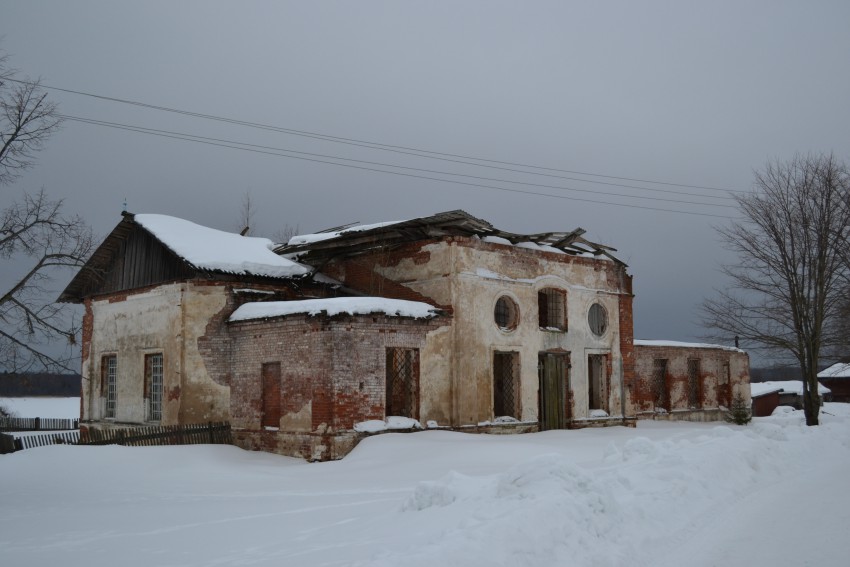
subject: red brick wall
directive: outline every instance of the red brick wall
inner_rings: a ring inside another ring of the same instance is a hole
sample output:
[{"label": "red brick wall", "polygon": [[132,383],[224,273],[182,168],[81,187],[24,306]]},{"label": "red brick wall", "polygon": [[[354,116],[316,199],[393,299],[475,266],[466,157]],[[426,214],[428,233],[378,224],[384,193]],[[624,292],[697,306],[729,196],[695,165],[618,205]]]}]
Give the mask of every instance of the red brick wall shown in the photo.
[{"label": "red brick wall", "polygon": [[[711,409],[729,405],[729,393],[736,384],[749,384],[748,370],[736,373],[735,368],[748,369],[747,355],[741,352],[716,348],[698,348],[683,346],[647,346],[637,345],[635,350],[637,393],[634,397],[636,412],[651,412],[654,408],[654,399],[652,391],[653,367],[653,359],[667,359],[666,383],[669,403],[666,409],[673,412],[691,410],[688,401],[688,359],[700,359],[700,365],[697,410]],[[724,363],[730,364],[730,380],[725,385],[723,375]]]},{"label": "red brick wall", "polygon": [[[646,394],[636,378],[635,367],[635,354],[633,340],[634,336],[633,311],[633,295],[619,295],[619,312],[620,349],[625,397],[625,415],[633,417],[645,398]],[[629,284],[632,278],[629,276]]]},{"label": "red brick wall", "polygon": [[426,333],[448,321],[444,319],[420,320],[382,316],[309,316],[294,315],[275,319],[234,323],[228,325],[232,341],[231,419],[235,428],[261,433],[262,392],[261,369],[263,363],[281,361],[281,411],[283,428],[273,435],[243,436],[246,446],[254,447],[260,437],[266,439],[262,448],[306,458],[331,458],[332,437],[351,429],[356,422],[384,418],[386,347],[424,348]]}]

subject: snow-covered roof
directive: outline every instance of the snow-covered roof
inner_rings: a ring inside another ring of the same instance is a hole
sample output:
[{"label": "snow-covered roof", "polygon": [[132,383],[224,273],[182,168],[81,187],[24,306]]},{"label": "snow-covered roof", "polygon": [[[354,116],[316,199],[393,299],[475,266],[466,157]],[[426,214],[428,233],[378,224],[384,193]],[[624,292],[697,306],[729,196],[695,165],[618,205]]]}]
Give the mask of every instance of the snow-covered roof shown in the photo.
[{"label": "snow-covered roof", "polygon": [[272,251],[274,244],[271,240],[264,238],[242,236],[199,225],[183,219],[159,214],[136,214],[133,219],[152,234],[177,255],[197,269],[243,275],[282,278],[304,275],[311,271],[308,267],[280,256]]},{"label": "snow-covered roof", "polygon": [[820,372],[817,376],[819,378],[850,378],[850,363],[836,363]]},{"label": "snow-covered roof", "polygon": [[739,348],[722,345],[705,343],[695,343],[664,340],[634,340],[634,346],[664,347],[694,348],[709,349],[717,349],[743,353],[746,352]]},{"label": "snow-covered roof", "polygon": [[[787,381],[771,381],[755,383],[751,383],[751,396],[763,395],[775,391],[783,393],[794,393],[801,396],[803,392],[803,386],[802,381],[796,380],[791,380]],[[831,390],[819,383],[818,388],[819,395],[830,394]]]},{"label": "snow-covered roof", "polygon": [[325,313],[329,316],[342,314],[363,315],[379,313],[391,316],[419,318],[432,318],[439,314],[440,310],[426,303],[377,297],[343,297],[339,298],[314,299],[294,301],[258,302],[247,303],[236,309],[229,319],[230,322],[269,318],[297,314],[307,314],[313,316]]},{"label": "snow-covered roof", "polygon": [[781,392],[784,388],[781,386],[777,386],[775,382],[769,382],[765,383],[750,383],[751,391],[751,396],[756,397],[764,395],[775,392]]},{"label": "snow-covered roof", "polygon": [[344,234],[356,232],[360,232],[384,227],[400,223],[406,221],[389,221],[370,224],[349,226],[335,230],[331,230],[317,233],[297,235],[290,238],[287,245],[295,245],[308,244],[330,239],[335,238]]}]

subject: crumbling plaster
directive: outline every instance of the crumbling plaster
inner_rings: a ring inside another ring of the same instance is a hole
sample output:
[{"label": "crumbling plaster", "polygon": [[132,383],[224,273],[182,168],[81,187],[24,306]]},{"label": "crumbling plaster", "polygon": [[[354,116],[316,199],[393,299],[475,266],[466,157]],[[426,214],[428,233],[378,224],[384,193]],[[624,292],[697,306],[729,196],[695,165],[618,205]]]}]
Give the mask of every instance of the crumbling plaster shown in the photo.
[{"label": "crumbling plaster", "polygon": [[197,339],[204,334],[208,320],[225,306],[226,289],[219,285],[197,285],[191,282],[161,285],[143,290],[119,293],[91,300],[91,333],[87,358],[83,364],[83,420],[104,419],[105,392],[101,391],[101,366],[104,355],[116,355],[117,361],[115,422],[143,423],[146,418],[144,394],[145,354],[163,353],[163,391],[162,424],[192,423],[228,419],[229,389],[213,383],[209,377],[197,347]]},{"label": "crumbling plaster", "polygon": [[[641,387],[641,392],[636,403],[638,412],[651,413],[656,410],[652,388],[655,359],[667,359],[666,381],[669,400],[669,408],[664,408],[683,419],[696,420],[701,419],[697,413],[729,407],[733,398],[739,394],[750,404],[749,357],[745,352],[731,349],[678,346],[673,347],[661,346],[635,345],[636,371]],[[688,359],[699,359],[699,400],[696,406],[690,407],[688,397]],[[725,373],[727,363],[729,368],[727,380]]]},{"label": "crumbling plaster", "polygon": [[[437,371],[451,373],[450,379],[439,380],[451,388],[435,397],[451,402],[453,427],[492,419],[493,353],[497,351],[518,351],[520,360],[521,421],[536,421],[538,417],[538,355],[541,351],[570,353],[569,387],[572,393],[571,418],[588,418],[588,354],[604,354],[610,357],[607,406],[611,415],[622,415],[622,362],[620,354],[619,295],[631,293],[624,285],[624,267],[604,259],[590,259],[523,249],[519,247],[483,242],[476,238],[454,238],[424,245],[415,257],[376,267],[381,275],[399,282],[441,304],[451,304],[453,312],[451,351],[442,356],[448,363]],[[539,329],[538,321],[538,291],[548,287],[566,291],[568,328],[566,332]],[[493,317],[496,301],[502,295],[508,295],[519,307],[519,321],[515,329],[506,332],[497,326]],[[590,331],[586,314],[593,303],[601,303],[607,312],[608,328],[599,338]]]}]

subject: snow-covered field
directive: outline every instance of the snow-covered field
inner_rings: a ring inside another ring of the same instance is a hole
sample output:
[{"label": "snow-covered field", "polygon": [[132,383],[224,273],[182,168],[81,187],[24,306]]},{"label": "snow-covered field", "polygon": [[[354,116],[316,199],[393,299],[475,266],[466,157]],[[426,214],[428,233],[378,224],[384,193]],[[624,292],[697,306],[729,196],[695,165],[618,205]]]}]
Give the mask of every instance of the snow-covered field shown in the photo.
[{"label": "snow-covered field", "polygon": [[39,417],[48,418],[78,419],[80,415],[80,397],[0,397],[0,405],[8,410],[18,417],[29,418]]},{"label": "snow-covered field", "polygon": [[224,565],[313,566],[323,565],[428,566],[724,566],[846,566],[850,550],[850,495],[845,487],[850,469],[850,405],[827,404],[822,427],[805,428],[800,412],[757,420],[749,426],[640,422],[637,429],[614,428],[511,436],[470,435],[443,431],[381,435],[367,439],[344,461],[316,464],[223,446],[151,447],[143,448],[51,446],[0,456],[0,564],[12,566],[215,566]]}]

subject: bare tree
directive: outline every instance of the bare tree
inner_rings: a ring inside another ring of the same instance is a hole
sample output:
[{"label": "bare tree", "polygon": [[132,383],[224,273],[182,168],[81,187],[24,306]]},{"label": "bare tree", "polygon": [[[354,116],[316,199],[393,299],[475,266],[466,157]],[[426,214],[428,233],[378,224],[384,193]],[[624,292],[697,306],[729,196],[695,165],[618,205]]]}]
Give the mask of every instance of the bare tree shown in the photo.
[{"label": "bare tree", "polygon": [[[4,361],[7,371],[24,371],[38,369],[58,371],[76,371],[72,365],[75,357],[70,348],[58,349],[57,339],[68,346],[75,345],[79,327],[65,307],[52,301],[57,291],[50,288],[50,282],[63,269],[80,268],[93,249],[92,232],[79,216],[64,216],[61,211],[62,202],[49,200],[42,191],[34,195],[25,195],[21,202],[15,203],[3,211],[0,220],[0,261],[4,265],[14,265],[15,275],[0,296],[0,358]],[[65,354],[56,354],[64,349]]]},{"label": "bare tree", "polygon": [[291,238],[299,234],[299,225],[297,224],[293,226],[286,223],[279,229],[274,232],[271,238],[274,242],[281,244],[288,243]]},{"label": "bare tree", "polygon": [[254,224],[254,220],[256,213],[250,190],[246,190],[242,197],[239,221],[239,229],[241,235],[246,236],[251,233],[251,228]]},{"label": "bare tree", "polygon": [[804,408],[807,425],[818,425],[819,405],[817,376],[819,359],[828,349],[846,343],[840,321],[850,269],[847,262],[850,233],[850,174],[846,165],[831,155],[798,156],[787,162],[773,162],[755,176],[756,192],[737,198],[743,216],[729,227],[718,229],[726,248],[738,254],[737,263],[723,267],[733,286],[703,304],[705,324],[729,336],[739,336],[749,344],[794,357],[802,373]]},{"label": "bare tree", "polygon": [[[12,204],[0,213],[0,366],[7,371],[45,370],[62,371],[77,371],[72,347],[79,329],[72,312],[54,302],[56,290],[50,288],[50,282],[61,270],[81,266],[92,251],[93,241],[91,230],[79,216],[65,216],[61,210],[63,202],[51,200],[41,191]],[[0,187],[8,184],[33,164],[35,154],[57,128],[60,121],[54,104],[47,101],[37,82],[17,82],[14,72],[6,67],[6,57],[0,57],[0,163]],[[58,343],[63,343],[69,347],[60,350]]]},{"label": "bare tree", "polygon": [[59,127],[62,121],[55,104],[47,100],[47,94],[40,88],[40,81],[20,80],[16,78],[16,71],[7,67],[7,56],[3,55],[0,58],[0,186],[7,185],[18,178],[23,172],[34,164],[35,154],[42,149],[45,142]]}]

